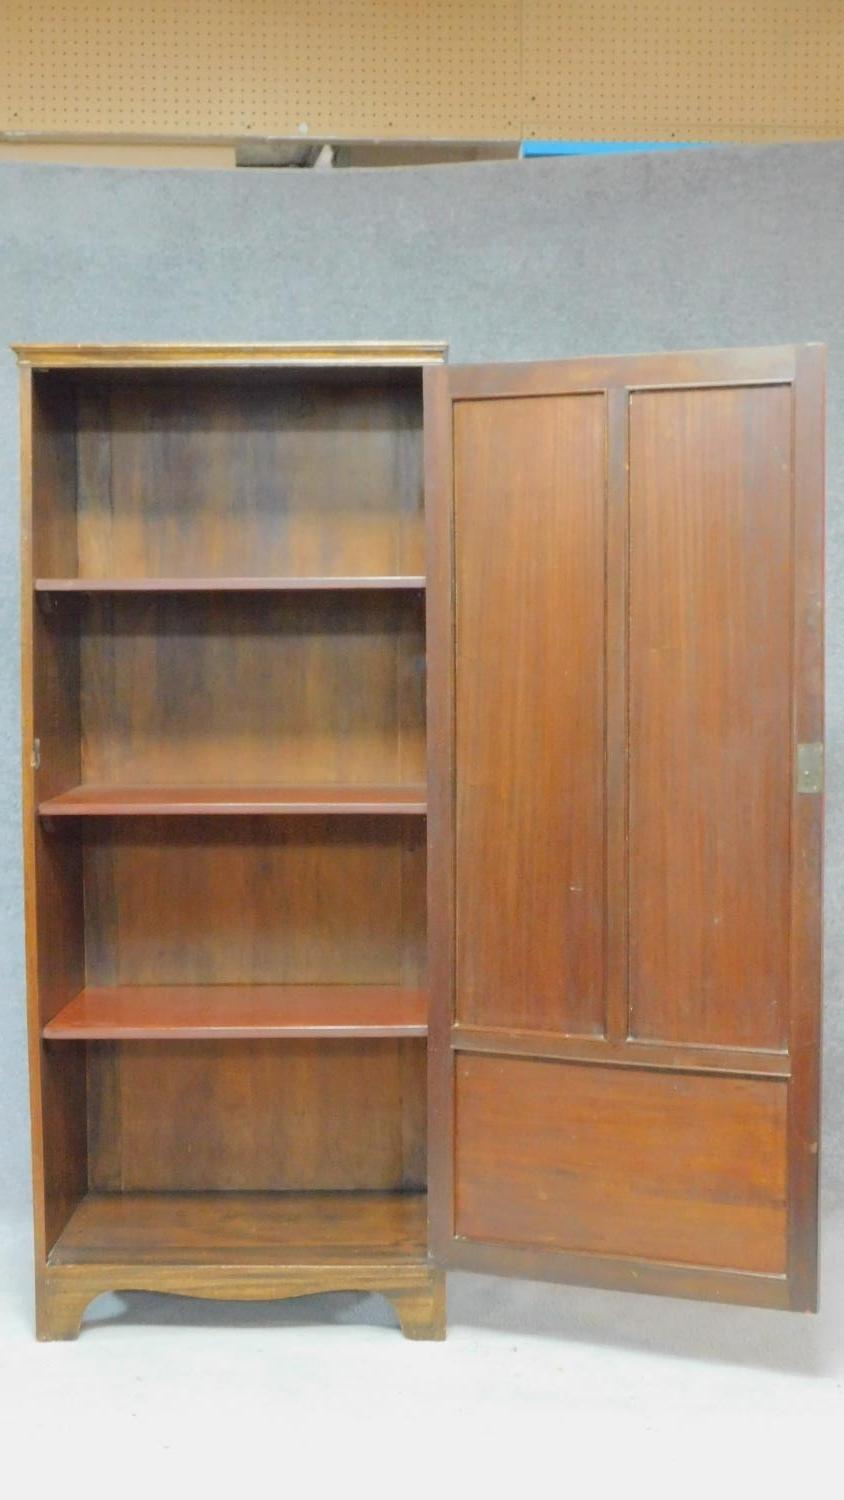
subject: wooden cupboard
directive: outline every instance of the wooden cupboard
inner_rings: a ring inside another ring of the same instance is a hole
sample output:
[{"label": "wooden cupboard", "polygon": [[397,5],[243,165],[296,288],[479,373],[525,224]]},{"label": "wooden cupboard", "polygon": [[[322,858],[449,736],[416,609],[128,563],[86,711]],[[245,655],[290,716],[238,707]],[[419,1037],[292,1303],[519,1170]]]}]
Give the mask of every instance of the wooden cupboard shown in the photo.
[{"label": "wooden cupboard", "polygon": [[823,353],[815,346],[490,366],[448,366],[443,345],[22,347],[24,811],[38,1334],[73,1338],[89,1301],[106,1289],[260,1299],[328,1290],[377,1290],[391,1299],[408,1337],[443,1337],[447,1267],[809,1310],[816,1302],[822,729]]}]

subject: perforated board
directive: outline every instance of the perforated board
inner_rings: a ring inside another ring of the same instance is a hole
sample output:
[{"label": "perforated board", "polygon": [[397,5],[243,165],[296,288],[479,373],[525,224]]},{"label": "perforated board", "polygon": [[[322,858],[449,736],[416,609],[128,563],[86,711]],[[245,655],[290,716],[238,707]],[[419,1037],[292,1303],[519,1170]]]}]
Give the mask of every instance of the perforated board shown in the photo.
[{"label": "perforated board", "polygon": [[0,129],[33,132],[232,137],[309,135],[340,137],[519,137],[519,2],[513,0],[308,0],[308,4],[261,0],[6,0],[11,36],[1,74]]},{"label": "perforated board", "polygon": [[258,137],[492,139],[530,138],[756,140],[844,136],[844,0],[306,0],[30,0],[4,0],[0,20],[0,132],[52,137],[205,140],[232,140]]},{"label": "perforated board", "polygon": [[523,138],[742,140],[820,138],[844,135],[844,3],[840,0],[565,0],[524,0],[523,43]]}]

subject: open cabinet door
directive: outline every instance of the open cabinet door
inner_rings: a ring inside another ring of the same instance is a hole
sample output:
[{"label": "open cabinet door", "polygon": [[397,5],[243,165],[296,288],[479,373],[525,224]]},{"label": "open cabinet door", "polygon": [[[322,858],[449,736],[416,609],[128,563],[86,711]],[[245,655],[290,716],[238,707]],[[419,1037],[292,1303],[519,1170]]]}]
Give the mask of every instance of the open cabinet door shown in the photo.
[{"label": "open cabinet door", "polygon": [[434,1258],[443,1266],[786,1308],[816,1307],[822,794],[823,349],[812,346],[425,370],[428,560],[431,1239]]}]

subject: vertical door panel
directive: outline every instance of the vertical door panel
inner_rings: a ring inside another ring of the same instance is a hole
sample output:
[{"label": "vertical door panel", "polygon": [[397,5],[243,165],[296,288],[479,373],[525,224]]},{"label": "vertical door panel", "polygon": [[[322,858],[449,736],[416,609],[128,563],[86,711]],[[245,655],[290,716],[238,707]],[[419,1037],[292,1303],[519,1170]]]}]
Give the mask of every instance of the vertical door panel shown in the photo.
[{"label": "vertical door panel", "polygon": [[457,1018],[464,1023],[600,1035],[604,1010],[604,697],[603,693],[606,421],[601,395],[461,402],[454,415],[456,635],[457,895]]},{"label": "vertical door panel", "polygon": [[792,560],[791,391],[787,385],[633,393],[630,400],[630,743],[630,1031],[642,1039],[766,1048],[781,1048],[787,1039],[790,861]]},{"label": "vertical door panel", "polygon": [[806,347],[450,369],[426,372],[429,712],[430,1201],[434,1255],[443,1265],[785,1308],[815,1306],[822,796],[815,773],[822,713],[823,350]]}]

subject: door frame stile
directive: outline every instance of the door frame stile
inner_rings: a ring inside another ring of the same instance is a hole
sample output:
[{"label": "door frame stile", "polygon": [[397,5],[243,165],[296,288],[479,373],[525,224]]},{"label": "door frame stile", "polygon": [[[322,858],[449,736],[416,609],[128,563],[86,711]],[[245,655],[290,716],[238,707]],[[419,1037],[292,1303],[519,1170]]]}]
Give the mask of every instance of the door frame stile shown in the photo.
[{"label": "door frame stile", "polygon": [[824,742],[824,703],[825,351],[821,345],[798,347],[793,388],[793,535],[794,541],[791,874],[790,1031],[788,1042],[794,1071],[789,1086],[788,1127],[788,1262],[792,1309],[807,1311],[817,1310],[818,1238],[815,1228],[818,1215],[822,945],[823,791],[807,794],[797,789],[797,744]]},{"label": "door frame stile", "polygon": [[423,370],[423,414],[426,536],[427,782],[428,788],[427,841],[429,1029],[428,1033],[429,1251],[435,1260],[443,1258],[453,1236],[454,1137],[454,1109],[452,1031],[454,1019],[455,867],[454,673],[455,631],[452,504],[453,460],[453,422],[448,367],[429,366]]}]

